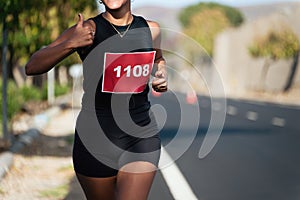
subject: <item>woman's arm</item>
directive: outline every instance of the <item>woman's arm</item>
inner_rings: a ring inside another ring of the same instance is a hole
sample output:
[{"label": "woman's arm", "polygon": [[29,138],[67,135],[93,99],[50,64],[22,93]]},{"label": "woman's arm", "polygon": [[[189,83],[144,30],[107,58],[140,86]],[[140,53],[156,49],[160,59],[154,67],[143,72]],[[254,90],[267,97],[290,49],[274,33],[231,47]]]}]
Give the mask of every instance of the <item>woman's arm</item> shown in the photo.
[{"label": "woman's arm", "polygon": [[79,14],[79,19],[77,24],[72,27],[68,29],[63,33],[53,42],[45,48],[39,50],[32,55],[29,61],[25,66],[26,74],[29,75],[36,75],[44,73],[48,71],[65,58],[73,53],[77,48],[91,45],[93,43],[95,26],[94,22],[92,20],[84,21],[82,14]]},{"label": "woman's arm", "polygon": [[155,91],[159,92],[163,92],[167,91],[168,87],[167,82],[167,76],[166,63],[162,53],[161,46],[161,33],[160,28],[158,23],[152,21],[148,21],[148,24],[150,28],[152,36],[153,46],[153,47],[156,52],[154,67],[157,68],[153,71],[155,71],[154,77],[155,77],[152,82],[152,87]]}]

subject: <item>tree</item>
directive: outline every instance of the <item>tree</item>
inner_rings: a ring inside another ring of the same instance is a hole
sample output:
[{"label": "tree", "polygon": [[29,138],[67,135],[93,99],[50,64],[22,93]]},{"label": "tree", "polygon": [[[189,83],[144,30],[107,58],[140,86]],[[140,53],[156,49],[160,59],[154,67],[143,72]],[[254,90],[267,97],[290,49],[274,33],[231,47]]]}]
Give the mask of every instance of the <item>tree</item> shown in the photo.
[{"label": "tree", "polygon": [[187,7],[180,13],[179,18],[180,21],[183,26],[184,30],[183,31],[189,36],[196,40],[207,52],[209,56],[213,56],[214,40],[218,33],[229,27],[235,27],[241,25],[244,19],[241,13],[237,9],[227,6],[215,3],[200,3],[195,5]]},{"label": "tree", "polygon": [[179,17],[179,19],[184,28],[185,28],[191,25],[191,18],[195,15],[205,10],[209,10],[214,9],[220,10],[226,17],[229,21],[232,26],[236,27],[242,24],[244,20],[243,16],[240,11],[234,8],[229,6],[223,5],[216,3],[211,2],[207,3],[200,3],[195,5],[189,6],[180,12]]},{"label": "tree", "polygon": [[212,56],[213,54],[214,39],[218,33],[225,29],[225,28],[229,26],[229,22],[225,15],[219,10],[217,9],[208,9],[210,10],[205,10],[191,17],[190,22],[191,25],[187,27],[184,31],[185,33],[197,41],[207,52],[209,56]]},{"label": "tree", "polygon": [[285,27],[281,30],[270,30],[267,34],[260,36],[256,37],[255,41],[250,45],[248,49],[251,56],[255,58],[261,57],[266,59],[265,60],[260,78],[260,87],[263,88],[264,86],[264,82],[266,78],[267,74],[272,63],[280,59],[289,59],[293,57],[294,61],[291,67],[289,78],[285,87],[283,91],[288,91],[292,84],[296,71],[298,64],[298,60],[300,47],[299,40],[294,32],[288,27]]},{"label": "tree", "polygon": [[[3,46],[7,54],[2,52],[5,61],[3,67],[5,74],[3,77],[3,85],[1,83],[1,88],[3,87],[3,92],[1,97],[3,101],[1,105],[3,120],[3,132],[5,140],[10,141],[10,136],[7,130],[7,113],[11,114],[19,104],[18,95],[9,92],[7,93],[7,81],[6,70],[9,78],[13,80],[13,68],[19,65],[25,65],[31,54],[49,43],[58,36],[58,35],[62,30],[75,23],[74,18],[77,12],[84,12],[89,13],[97,9],[96,1],[74,0],[31,0],[27,1],[11,0],[0,0],[0,34],[2,37],[2,32],[5,33],[0,41],[1,46]],[[75,62],[76,57],[74,57],[64,61],[71,63]],[[8,38],[8,44],[3,45],[3,41],[7,41]],[[9,99],[9,104],[7,104],[7,99]],[[8,60],[7,66],[6,64],[6,60]],[[13,105],[12,109],[9,105]],[[9,88],[11,84],[8,84]]]},{"label": "tree", "polygon": [[[28,1],[6,0],[0,0],[1,13],[0,11],[1,26],[6,22],[8,29],[8,61],[9,77],[12,78],[12,69],[16,66],[25,64],[28,60],[31,54],[46,45],[47,45],[53,40],[65,29],[75,23],[76,12],[84,12],[88,14],[95,12],[97,8],[96,1],[74,0],[61,0],[63,1],[55,0],[32,0]],[[76,55],[63,62],[68,65],[78,61]]]}]

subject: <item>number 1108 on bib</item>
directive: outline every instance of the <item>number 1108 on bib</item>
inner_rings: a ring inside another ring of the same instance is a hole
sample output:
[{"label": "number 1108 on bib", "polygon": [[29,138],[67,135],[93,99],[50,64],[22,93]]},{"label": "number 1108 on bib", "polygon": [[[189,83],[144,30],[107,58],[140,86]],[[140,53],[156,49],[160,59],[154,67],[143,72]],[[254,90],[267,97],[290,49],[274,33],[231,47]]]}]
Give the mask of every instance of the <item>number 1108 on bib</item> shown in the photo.
[{"label": "number 1108 on bib", "polygon": [[121,73],[122,71],[125,72],[127,78],[128,77],[132,76],[136,77],[140,77],[142,76],[147,77],[149,75],[150,71],[150,65],[148,64],[146,64],[142,66],[141,65],[137,65],[133,67],[131,66],[130,65],[125,68],[122,69],[122,65],[121,67],[120,65],[115,68],[114,67],[114,71],[116,72],[116,77],[121,77]]}]

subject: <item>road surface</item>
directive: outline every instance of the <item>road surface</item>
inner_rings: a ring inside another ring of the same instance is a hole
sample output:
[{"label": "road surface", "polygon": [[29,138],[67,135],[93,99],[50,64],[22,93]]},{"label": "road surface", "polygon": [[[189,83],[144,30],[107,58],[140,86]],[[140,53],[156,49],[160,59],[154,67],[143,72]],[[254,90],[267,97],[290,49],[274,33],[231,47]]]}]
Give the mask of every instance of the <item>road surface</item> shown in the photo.
[{"label": "road surface", "polygon": [[[192,137],[190,133],[196,130],[196,134],[191,145],[179,157],[172,152],[175,148],[165,149],[174,161],[188,185],[181,185],[180,180],[175,184],[168,183],[161,171],[157,174],[150,195],[150,200],[165,199],[163,200],[175,199],[177,193],[186,193],[186,200],[190,200],[193,196],[197,199],[212,200],[291,200],[300,199],[300,124],[300,107],[286,106],[269,103],[226,99],[226,111],[216,105],[211,106],[211,99],[203,96],[198,96],[199,106],[185,103],[185,95],[167,93],[159,97],[151,97],[152,105],[159,104],[164,109],[167,119],[161,132],[163,145],[167,146],[175,137],[181,127],[180,132],[188,138]],[[199,158],[199,151],[207,132],[212,110],[218,110],[226,114],[225,122],[219,139],[210,153],[202,159]],[[200,111],[200,122],[197,127],[188,127],[197,125],[193,121],[198,120],[193,113]],[[176,147],[187,146],[183,136]],[[186,126],[180,123],[182,117],[188,118]],[[183,187],[190,187],[192,195],[184,191]],[[173,176],[175,181],[178,174]]]}]

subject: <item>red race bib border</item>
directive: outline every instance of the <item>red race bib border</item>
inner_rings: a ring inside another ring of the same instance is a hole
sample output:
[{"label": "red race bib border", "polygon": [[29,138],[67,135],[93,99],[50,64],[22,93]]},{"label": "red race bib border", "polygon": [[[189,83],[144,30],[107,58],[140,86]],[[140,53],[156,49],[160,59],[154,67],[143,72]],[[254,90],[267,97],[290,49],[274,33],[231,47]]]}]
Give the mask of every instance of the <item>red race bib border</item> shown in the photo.
[{"label": "red race bib border", "polygon": [[103,73],[102,84],[102,89],[101,91],[106,93],[119,94],[137,94],[142,92],[143,91],[139,92],[118,92],[108,91],[104,90],[105,73],[106,67],[106,56],[109,54],[118,55],[131,54],[129,55],[140,54],[146,54],[153,53],[153,58],[151,64],[151,68],[148,79],[149,79],[150,75],[151,75],[151,71],[152,71],[155,59],[156,51],[149,51],[145,52],[134,52],[124,53],[120,53],[116,52],[118,53],[105,52],[104,57]]}]

